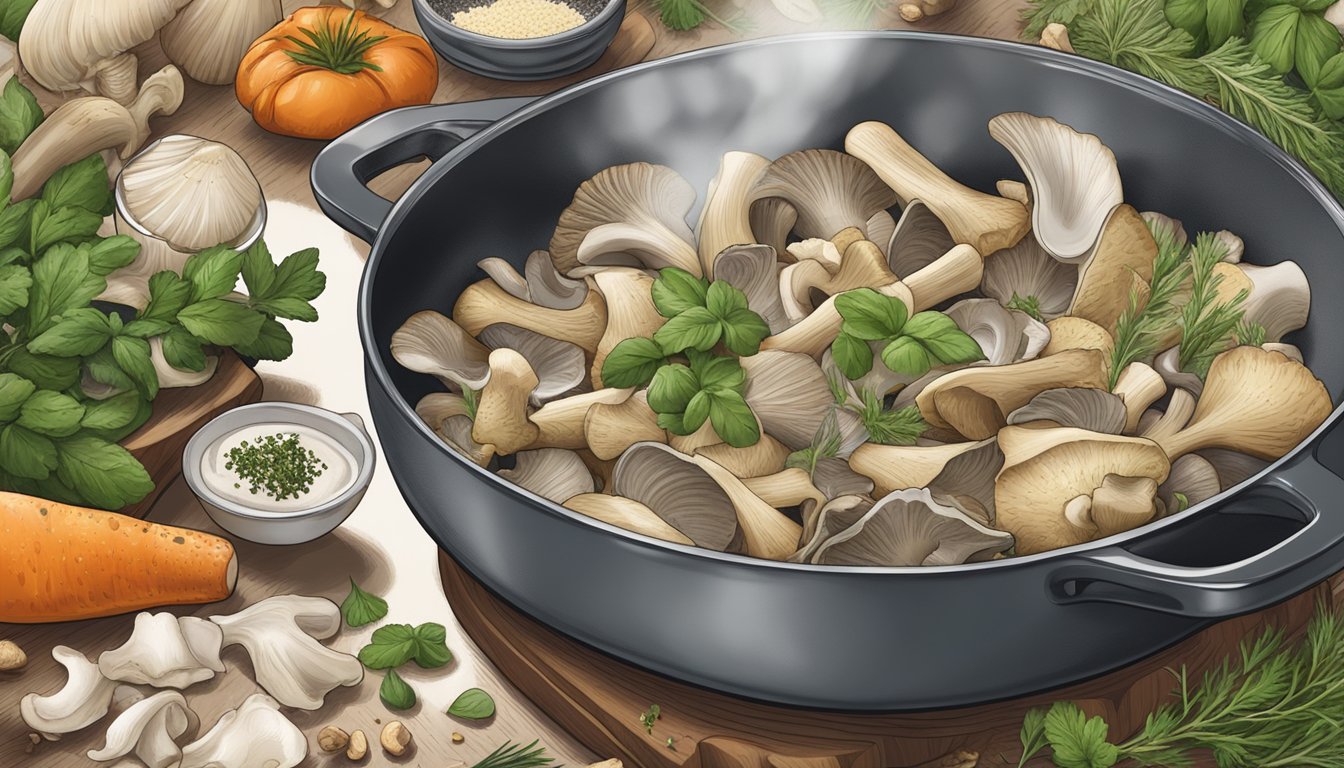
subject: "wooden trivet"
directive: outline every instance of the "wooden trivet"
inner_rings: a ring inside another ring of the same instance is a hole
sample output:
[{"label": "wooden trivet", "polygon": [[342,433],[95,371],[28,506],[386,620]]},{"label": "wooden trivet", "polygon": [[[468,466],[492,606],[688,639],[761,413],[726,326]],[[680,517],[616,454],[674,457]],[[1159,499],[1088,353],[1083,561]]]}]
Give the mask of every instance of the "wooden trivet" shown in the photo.
[{"label": "wooden trivet", "polygon": [[[485,588],[446,554],[439,555],[444,591],[463,629],[507,678],[566,731],[601,757],[617,757],[633,768],[953,768],[998,768],[1017,765],[1022,717],[1030,709],[1061,700],[1073,700],[1090,715],[1102,715],[1111,726],[1113,739],[1138,731],[1148,713],[1169,695],[1174,681],[1168,669],[1186,665],[1195,676],[1236,652],[1242,640],[1270,624],[1291,634],[1303,628],[1315,613],[1318,600],[1332,600],[1330,585],[1322,585],[1266,611],[1224,621],[1144,661],[1108,675],[1051,692],[997,704],[921,713],[872,715],[801,711],[748,701],[679,683],[624,663],[566,637],[521,614]],[[639,715],[656,703],[663,713],[650,734],[642,727]]]}]

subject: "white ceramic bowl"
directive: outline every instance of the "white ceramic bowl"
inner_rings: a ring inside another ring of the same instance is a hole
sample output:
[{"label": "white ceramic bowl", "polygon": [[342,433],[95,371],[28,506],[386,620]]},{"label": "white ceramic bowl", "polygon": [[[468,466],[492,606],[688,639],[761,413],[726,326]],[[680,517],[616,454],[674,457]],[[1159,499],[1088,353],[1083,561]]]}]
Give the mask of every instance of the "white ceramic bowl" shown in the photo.
[{"label": "white ceramic bowl", "polygon": [[[183,474],[188,484],[214,522],[234,535],[252,542],[275,545],[290,545],[311,541],[332,531],[346,519],[361,501],[371,481],[376,463],[376,452],[361,417],[354,413],[341,414],[305,405],[276,402],[265,402],[240,407],[220,415],[201,428],[188,442],[183,455]],[[263,423],[293,424],[321,431],[342,445],[356,459],[355,479],[349,488],[333,499],[310,509],[287,512],[260,511],[222,497],[212,491],[202,477],[201,468],[208,449],[220,438],[239,429]]]}]

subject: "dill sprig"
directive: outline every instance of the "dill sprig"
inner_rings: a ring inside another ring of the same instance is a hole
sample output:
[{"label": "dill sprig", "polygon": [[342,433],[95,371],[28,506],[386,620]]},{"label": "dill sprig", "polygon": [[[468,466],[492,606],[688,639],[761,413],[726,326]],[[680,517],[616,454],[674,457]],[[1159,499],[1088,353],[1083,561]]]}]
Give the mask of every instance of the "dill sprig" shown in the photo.
[{"label": "dill sprig", "polygon": [[916,441],[930,427],[923,418],[918,407],[910,406],[893,410],[887,409],[883,399],[872,390],[865,388],[860,394],[863,406],[854,409],[861,419],[870,439],[874,442],[886,445],[914,445]]},{"label": "dill sprig", "polygon": [[1306,165],[1337,194],[1344,195],[1344,126],[1323,116],[1312,102],[1310,93],[1288,83],[1256,54],[1244,38],[1233,36],[1215,50],[1196,56],[1194,39],[1183,30],[1173,27],[1165,16],[1163,0],[1032,0],[1023,15],[1027,22],[1027,34],[1037,38],[1044,25],[1056,21],[1070,26],[1070,39],[1076,53],[1143,74],[1211,102],[1254,127]]},{"label": "dill sprig", "polygon": [[810,476],[814,476],[817,465],[821,459],[834,457],[839,453],[842,443],[837,414],[837,407],[831,407],[809,446],[794,452],[787,456],[785,467],[804,469]]},{"label": "dill sprig", "polygon": [[1259,323],[1251,321],[1243,320],[1238,326],[1236,330],[1236,340],[1238,345],[1251,346],[1261,346],[1266,343],[1267,336],[1265,327]]},{"label": "dill sprig", "polygon": [[1182,244],[1173,228],[1163,222],[1149,221],[1148,227],[1157,245],[1157,253],[1146,297],[1138,285],[1132,286],[1129,293],[1128,305],[1117,321],[1109,369],[1109,387],[1113,390],[1125,367],[1133,362],[1145,359],[1156,353],[1160,341],[1167,336],[1172,322],[1177,316],[1175,301],[1189,273],[1188,249]]},{"label": "dill sprig", "polygon": [[1044,322],[1040,310],[1039,301],[1038,297],[1031,295],[1023,297],[1014,292],[1008,303],[1005,305],[1007,309],[1021,311],[1027,314],[1035,320]]},{"label": "dill sprig", "polygon": [[1249,295],[1244,289],[1228,301],[1218,302],[1218,288],[1223,278],[1213,270],[1228,254],[1227,245],[1210,233],[1200,233],[1190,251],[1191,287],[1189,297],[1182,308],[1177,322],[1181,330],[1181,342],[1178,350],[1180,369],[1194,373],[1202,378],[1206,376],[1213,359],[1232,344],[1236,330],[1243,318],[1242,306]]},{"label": "dill sprig", "polygon": [[537,768],[550,765],[555,760],[545,755],[545,748],[538,745],[538,741],[534,740],[531,744],[524,746],[510,742],[506,742],[485,758],[473,766],[473,768]]},{"label": "dill sprig", "polygon": [[1048,711],[1034,710],[1023,720],[1023,765],[1048,745],[1061,757],[1061,751],[1107,756],[1102,765],[1118,764],[1183,768],[1193,765],[1197,751],[1209,751],[1218,766],[1266,768],[1336,768],[1344,764],[1344,720],[1337,715],[1344,710],[1344,615],[1321,605],[1301,640],[1291,645],[1280,630],[1270,628],[1256,638],[1243,641],[1239,653],[1194,681],[1185,666],[1172,672],[1176,682],[1171,701],[1149,715],[1141,731],[1116,745],[1109,745],[1104,721],[1094,728],[1072,702],[1057,702]]}]

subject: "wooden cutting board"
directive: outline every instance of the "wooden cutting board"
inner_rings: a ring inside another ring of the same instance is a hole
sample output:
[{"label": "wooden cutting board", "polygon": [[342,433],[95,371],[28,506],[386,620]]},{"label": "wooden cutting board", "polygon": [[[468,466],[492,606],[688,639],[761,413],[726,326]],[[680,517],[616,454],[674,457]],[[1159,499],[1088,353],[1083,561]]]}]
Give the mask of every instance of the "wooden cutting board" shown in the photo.
[{"label": "wooden cutting board", "polygon": [[[1170,670],[1185,665],[1195,677],[1237,651],[1242,640],[1274,625],[1291,635],[1306,627],[1320,600],[1344,605],[1344,575],[1316,588],[1262,612],[1221,622],[1153,657],[1113,673],[1052,692],[989,705],[909,714],[849,714],[784,708],[749,701],[676,682],[616,660],[541,625],[499,599],[445,554],[439,556],[444,591],[465,631],[509,681],[594,753],[621,758],[627,766],[644,768],[1005,768],[1017,765],[1022,718],[1028,710],[1062,700],[1074,701],[1090,715],[1101,715],[1110,725],[1113,740],[1140,730],[1147,715],[1170,694],[1174,683]],[[656,703],[663,713],[650,734],[640,722],[640,714]]]}]

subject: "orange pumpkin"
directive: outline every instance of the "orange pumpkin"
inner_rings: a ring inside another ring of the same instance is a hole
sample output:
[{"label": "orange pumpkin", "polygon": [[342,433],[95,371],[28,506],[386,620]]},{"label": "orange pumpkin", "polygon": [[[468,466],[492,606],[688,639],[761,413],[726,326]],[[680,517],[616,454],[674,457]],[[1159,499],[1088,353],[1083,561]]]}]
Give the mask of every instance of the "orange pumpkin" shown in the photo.
[{"label": "orange pumpkin", "polygon": [[240,64],[235,84],[237,98],[262,128],[275,133],[302,138],[332,139],[368,118],[394,108],[429,103],[438,84],[438,67],[434,52],[423,38],[360,12],[333,6],[302,7],[253,43]]}]

